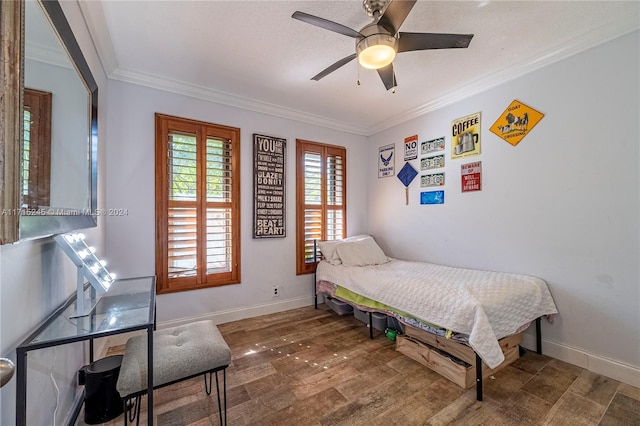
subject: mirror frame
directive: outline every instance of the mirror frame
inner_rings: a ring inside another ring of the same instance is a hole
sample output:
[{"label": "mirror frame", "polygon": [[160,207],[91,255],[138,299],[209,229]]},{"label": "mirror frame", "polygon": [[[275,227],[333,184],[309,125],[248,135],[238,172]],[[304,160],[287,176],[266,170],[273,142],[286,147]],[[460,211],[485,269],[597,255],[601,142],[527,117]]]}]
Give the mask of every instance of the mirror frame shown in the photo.
[{"label": "mirror frame", "polygon": [[89,207],[79,210],[68,210],[68,214],[62,215],[38,214],[20,215],[20,197],[21,173],[20,160],[22,151],[23,127],[22,119],[24,80],[24,0],[19,1],[3,1],[1,6],[2,18],[2,27],[0,45],[2,49],[2,75],[0,75],[0,86],[5,94],[0,103],[0,174],[4,179],[4,186],[0,183],[2,194],[0,198],[0,244],[12,243],[18,241],[44,237],[77,229],[93,227],[97,226],[97,156],[98,122],[98,87],[94,78],[61,7],[58,0],[39,0],[52,25],[68,53],[80,77],[86,85],[91,99],[90,116],[82,119],[90,118],[90,134],[87,141],[89,157]]}]

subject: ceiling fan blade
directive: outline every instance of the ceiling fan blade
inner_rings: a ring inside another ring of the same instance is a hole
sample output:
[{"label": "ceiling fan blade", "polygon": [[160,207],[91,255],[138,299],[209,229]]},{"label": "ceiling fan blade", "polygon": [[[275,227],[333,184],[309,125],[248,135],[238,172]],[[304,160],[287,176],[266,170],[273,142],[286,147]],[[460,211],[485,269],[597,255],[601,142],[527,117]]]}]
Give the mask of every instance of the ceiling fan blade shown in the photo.
[{"label": "ceiling fan blade", "polygon": [[383,26],[393,34],[397,33],[400,27],[414,6],[417,0],[392,0],[383,14],[379,19],[378,24]]},{"label": "ceiling fan blade", "polygon": [[440,49],[461,48],[467,48],[474,34],[452,34],[430,33],[411,33],[399,32],[398,53],[402,52],[420,50]]},{"label": "ceiling fan blade", "polygon": [[381,79],[387,90],[389,90],[397,86],[397,82],[394,71],[393,62],[385,67],[377,69],[377,71]]},{"label": "ceiling fan blade", "polygon": [[348,63],[357,57],[355,53],[348,56],[338,61],[316,75],[316,76],[312,77],[312,80],[318,81],[327,75]]},{"label": "ceiling fan blade", "polygon": [[363,36],[357,31],[338,23],[319,17],[302,12],[297,11],[293,13],[292,18],[338,33],[351,37],[356,38]]}]

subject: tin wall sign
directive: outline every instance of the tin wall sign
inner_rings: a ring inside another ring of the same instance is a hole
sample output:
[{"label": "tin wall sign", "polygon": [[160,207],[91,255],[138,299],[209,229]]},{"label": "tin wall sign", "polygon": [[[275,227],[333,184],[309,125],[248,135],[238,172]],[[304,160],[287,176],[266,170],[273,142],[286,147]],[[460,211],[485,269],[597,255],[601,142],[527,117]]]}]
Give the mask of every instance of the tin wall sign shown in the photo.
[{"label": "tin wall sign", "polygon": [[462,164],[461,167],[462,191],[463,192],[479,191],[482,189],[481,184],[481,162],[474,162],[472,163]]},{"label": "tin wall sign", "polygon": [[444,136],[439,138],[432,140],[421,142],[420,151],[421,155],[444,150],[445,148],[445,140]]},{"label": "tin wall sign", "polygon": [[481,143],[480,138],[481,113],[478,112],[473,114],[453,120],[451,124],[451,158],[456,159],[480,154]]},{"label": "tin wall sign", "polygon": [[254,222],[253,226],[254,238],[286,238],[286,218],[285,181],[286,139],[254,134]]},{"label": "tin wall sign", "polygon": [[445,154],[435,156],[422,158],[420,161],[421,163],[420,170],[427,170],[431,169],[444,167],[445,163]]},{"label": "tin wall sign", "polygon": [[421,192],[420,197],[420,204],[444,204],[444,190],[434,191]]},{"label": "tin wall sign", "polygon": [[490,128],[492,132],[515,147],[533,128],[545,115],[519,101],[514,100]]},{"label": "tin wall sign", "polygon": [[395,172],[394,168],[395,162],[394,154],[395,144],[389,144],[379,148],[379,155],[378,159],[379,165],[379,169],[378,178],[394,176]]},{"label": "tin wall sign", "polygon": [[443,186],[445,182],[445,173],[444,172],[440,173],[428,174],[421,176],[421,187],[432,187]]},{"label": "tin wall sign", "polygon": [[414,135],[404,139],[404,160],[407,161],[412,160],[417,158],[418,154],[418,135]]}]

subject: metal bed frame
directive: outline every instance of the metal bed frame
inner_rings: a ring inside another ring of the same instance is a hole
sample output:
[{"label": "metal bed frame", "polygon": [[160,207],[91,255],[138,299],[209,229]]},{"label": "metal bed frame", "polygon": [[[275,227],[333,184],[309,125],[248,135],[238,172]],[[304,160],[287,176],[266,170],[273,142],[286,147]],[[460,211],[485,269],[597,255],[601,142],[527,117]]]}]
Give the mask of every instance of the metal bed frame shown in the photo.
[{"label": "metal bed frame", "polygon": [[[483,388],[482,365],[482,361],[479,355],[474,350],[476,362],[475,364],[476,370],[476,398],[479,402],[483,400]],[[536,353],[540,355],[542,354],[541,323],[541,317],[535,318],[536,338]],[[316,272],[314,269],[314,308],[317,309],[318,305],[317,278]],[[369,335],[370,339],[374,339],[373,332],[373,324],[372,311],[368,311],[369,325]],[[314,258],[317,267],[318,260],[317,240],[314,240]],[[525,349],[520,346],[520,356],[524,353]]]}]

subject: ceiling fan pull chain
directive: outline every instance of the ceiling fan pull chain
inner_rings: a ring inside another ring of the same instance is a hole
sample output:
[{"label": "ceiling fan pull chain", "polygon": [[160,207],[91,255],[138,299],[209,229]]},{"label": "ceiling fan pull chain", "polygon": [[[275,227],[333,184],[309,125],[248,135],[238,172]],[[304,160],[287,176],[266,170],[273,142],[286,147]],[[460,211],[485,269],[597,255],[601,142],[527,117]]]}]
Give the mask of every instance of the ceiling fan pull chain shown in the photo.
[{"label": "ceiling fan pull chain", "polygon": [[356,64],[357,68],[357,75],[358,73],[357,81],[357,85],[359,86],[361,85],[360,76],[360,65],[358,64]]}]

